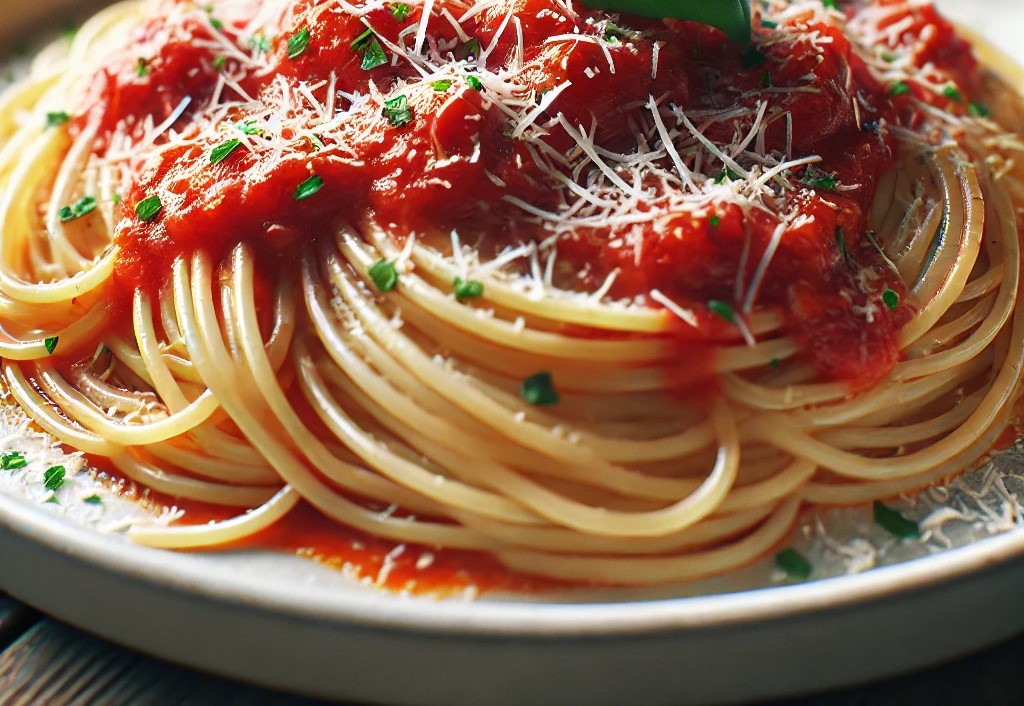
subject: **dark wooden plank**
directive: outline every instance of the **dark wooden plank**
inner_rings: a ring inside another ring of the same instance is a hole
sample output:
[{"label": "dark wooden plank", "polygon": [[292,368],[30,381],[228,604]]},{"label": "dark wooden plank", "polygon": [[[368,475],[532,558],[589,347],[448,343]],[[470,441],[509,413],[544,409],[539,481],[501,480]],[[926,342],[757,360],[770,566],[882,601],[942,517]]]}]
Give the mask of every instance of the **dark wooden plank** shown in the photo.
[{"label": "dark wooden plank", "polygon": [[230,706],[234,704],[249,706],[314,706],[314,702],[237,684],[170,665],[125,650],[48,619],[38,622],[0,655],[0,706],[94,706]]},{"label": "dark wooden plank", "polygon": [[[1021,667],[1024,663],[1024,636],[977,654],[917,673],[834,693],[806,698],[795,702],[778,702],[779,706],[784,703],[794,706],[907,706],[917,704],[946,705],[1019,706],[1024,703],[1024,679],[1021,675]],[[898,639],[898,636],[880,636],[880,639]]]},{"label": "dark wooden plank", "polygon": [[[133,653],[45,618],[36,623],[0,655],[0,706],[253,706],[315,706],[319,703],[211,677]],[[983,704],[989,706],[1017,706],[1024,703],[1024,680],[1020,675],[1020,665],[1024,663],[1024,636],[982,653],[917,674],[834,693],[785,702],[797,706],[903,706],[920,703],[941,704]],[[13,601],[0,597],[0,605],[23,624],[28,613]]]},{"label": "dark wooden plank", "polygon": [[35,611],[12,598],[0,594],[0,652],[8,646],[33,623],[40,617]]}]

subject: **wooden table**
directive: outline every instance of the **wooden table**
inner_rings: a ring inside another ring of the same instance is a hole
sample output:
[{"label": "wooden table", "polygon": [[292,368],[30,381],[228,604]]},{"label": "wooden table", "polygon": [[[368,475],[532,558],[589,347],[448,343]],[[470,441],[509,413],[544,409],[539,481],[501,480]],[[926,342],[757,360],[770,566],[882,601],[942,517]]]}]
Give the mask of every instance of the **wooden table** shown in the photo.
[{"label": "wooden table", "polygon": [[[210,677],[134,653],[42,616],[12,598],[0,595],[0,706],[265,706],[315,706],[320,703]],[[945,704],[999,706],[1024,704],[1024,636],[1011,642],[947,666],[877,684],[793,702],[799,706],[913,706],[920,703],[941,706]]]}]

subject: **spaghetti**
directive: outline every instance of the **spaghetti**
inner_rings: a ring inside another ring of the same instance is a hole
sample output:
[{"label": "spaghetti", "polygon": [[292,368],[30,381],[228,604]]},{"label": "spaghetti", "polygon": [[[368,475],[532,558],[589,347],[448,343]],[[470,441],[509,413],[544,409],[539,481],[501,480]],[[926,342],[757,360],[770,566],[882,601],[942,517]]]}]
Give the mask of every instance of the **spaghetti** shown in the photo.
[{"label": "spaghetti", "polygon": [[45,52],[0,107],[0,353],[6,385],[17,404],[44,430],[162,494],[238,509],[224,522],[131,530],[135,541],[171,549],[225,545],[282,521],[302,501],[334,521],[387,540],[487,553],[516,571],[574,581],[634,584],[678,582],[739,567],[779,545],[804,503],[853,504],[926,486],[977,461],[1005,428],[1024,364],[1024,320],[1015,307],[1020,284],[1018,139],[1019,109],[942,18],[925,3],[767,0],[755,9],[755,48],[741,51],[717,30],[690,23],[611,16],[560,0],[319,3],[236,1],[205,7],[182,2],[116,4],[85,23],[65,56]]}]

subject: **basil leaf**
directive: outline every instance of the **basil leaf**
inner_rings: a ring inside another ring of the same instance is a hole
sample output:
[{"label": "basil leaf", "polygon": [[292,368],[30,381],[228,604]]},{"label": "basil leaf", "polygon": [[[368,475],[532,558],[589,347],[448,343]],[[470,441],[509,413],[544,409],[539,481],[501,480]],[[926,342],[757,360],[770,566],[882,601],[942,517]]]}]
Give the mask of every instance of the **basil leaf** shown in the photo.
[{"label": "basil leaf", "polygon": [[583,0],[584,4],[594,9],[613,11],[657,19],[666,18],[695,21],[718,28],[738,44],[745,45],[751,43],[751,19],[752,15],[749,0]]}]

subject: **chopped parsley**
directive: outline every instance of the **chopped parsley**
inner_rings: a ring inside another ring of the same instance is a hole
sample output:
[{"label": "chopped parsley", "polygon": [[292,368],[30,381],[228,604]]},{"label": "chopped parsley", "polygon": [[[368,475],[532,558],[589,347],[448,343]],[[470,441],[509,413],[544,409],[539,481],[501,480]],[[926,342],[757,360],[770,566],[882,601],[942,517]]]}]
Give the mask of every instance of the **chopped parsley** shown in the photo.
[{"label": "chopped parsley", "polygon": [[474,280],[464,280],[459,277],[455,277],[453,284],[454,290],[454,294],[457,300],[461,301],[465,299],[481,297],[485,288],[481,282]]},{"label": "chopped parsley", "polygon": [[948,85],[943,90],[943,95],[947,98],[958,103],[963,101],[963,96],[956,86],[952,85]]},{"label": "chopped parsley", "polygon": [[236,123],[234,127],[245,134],[250,135],[262,135],[264,130],[256,124],[256,120],[249,120],[244,123]]},{"label": "chopped parsley", "polygon": [[368,273],[374,284],[379,291],[383,293],[389,292],[395,289],[399,280],[399,275],[395,267],[394,263],[381,259],[369,268]]},{"label": "chopped parsley", "polygon": [[153,194],[138,202],[135,207],[136,215],[143,221],[147,222],[151,220],[162,210],[163,206],[160,198],[157,194]]},{"label": "chopped parsley", "polygon": [[308,27],[303,27],[300,31],[290,37],[288,41],[287,55],[289,59],[295,59],[302,55],[308,47],[310,39],[310,33]]},{"label": "chopped parsley", "polygon": [[895,311],[899,305],[900,299],[899,294],[892,289],[886,288],[882,295],[882,299],[884,303],[890,310]]},{"label": "chopped parsley", "polygon": [[228,58],[224,55],[219,55],[213,60],[212,65],[215,70],[220,71],[225,65]]},{"label": "chopped parsley", "polygon": [[56,127],[65,124],[70,120],[70,115],[66,112],[61,111],[57,112],[48,112],[46,117],[47,127]]},{"label": "chopped parsley", "polygon": [[547,372],[540,372],[524,380],[521,387],[521,395],[524,401],[531,405],[538,406],[546,406],[557,405],[560,401],[560,397],[554,386],[551,374]]},{"label": "chopped parsley", "polygon": [[384,104],[384,114],[387,118],[392,126],[401,127],[413,121],[413,115],[408,106],[408,101],[405,95],[403,94],[390,99],[386,100]]},{"label": "chopped parsley", "polygon": [[708,310],[727,322],[735,324],[736,320],[735,313],[732,306],[726,302],[719,300],[711,300],[707,302]]},{"label": "chopped parsley", "polygon": [[453,81],[446,79],[435,81],[430,84],[434,91],[439,92],[445,92],[450,89]]},{"label": "chopped parsley", "polygon": [[837,227],[835,231],[837,246],[844,261],[847,265],[851,265],[853,262],[852,258],[847,248],[845,240],[845,233],[843,227]]},{"label": "chopped parsley", "polygon": [[466,77],[467,84],[474,90],[479,91],[483,89],[483,85],[479,77],[473,74],[471,74]]},{"label": "chopped parsley", "polygon": [[709,219],[709,225],[714,228],[716,228],[720,225],[721,219],[717,214],[712,214]]},{"label": "chopped parsley", "polygon": [[890,96],[900,96],[908,94],[911,92],[910,86],[905,81],[897,81],[890,85],[888,92]]},{"label": "chopped parsley", "polygon": [[145,58],[139,57],[136,64],[136,72],[139,77],[145,77],[149,73],[149,69],[147,61]]},{"label": "chopped parsley", "polygon": [[92,212],[96,208],[97,202],[95,198],[91,196],[84,196],[73,204],[63,206],[59,211],[59,216],[62,223],[66,223],[86,215]]},{"label": "chopped parsley", "polygon": [[305,180],[297,186],[294,192],[294,201],[300,201],[309,198],[321,190],[324,185],[323,179],[319,176],[314,174]]},{"label": "chopped parsley", "polygon": [[775,357],[769,361],[769,367],[776,370],[780,368],[781,362],[779,358]]},{"label": "chopped parsley", "polygon": [[220,20],[216,18],[211,16],[209,19],[211,25],[214,29],[219,31],[223,29],[223,24]]},{"label": "chopped parsley", "polygon": [[27,467],[27,460],[21,452],[17,451],[10,451],[0,455],[0,469],[5,470],[12,470]]},{"label": "chopped parsley", "polygon": [[970,102],[967,108],[969,114],[974,117],[991,117],[991,109],[985,104],[977,102]]},{"label": "chopped parsley", "polygon": [[360,68],[363,70],[370,70],[388,63],[388,58],[372,29],[367,29],[354,40],[351,44],[352,49],[361,55],[361,61]]},{"label": "chopped parsley", "polygon": [[65,482],[66,470],[63,465],[56,465],[47,469],[44,473],[44,486],[46,490],[54,491],[61,487]]},{"label": "chopped parsley", "polygon": [[839,185],[839,181],[834,173],[828,173],[821,170],[812,165],[808,165],[803,176],[799,179],[800,183],[820,189],[832,191]]},{"label": "chopped parsley", "polygon": [[101,497],[97,494],[93,494],[87,497],[82,498],[82,502],[89,504],[96,505],[101,505],[103,501]]},{"label": "chopped parsley", "polygon": [[59,341],[59,337],[55,336],[44,338],[44,346],[48,353],[49,354],[53,354],[57,346]]},{"label": "chopped parsley", "polygon": [[873,505],[874,520],[880,526],[895,536],[904,539],[912,539],[921,536],[918,524],[906,518],[899,512],[885,505],[879,501],[875,501]]},{"label": "chopped parsley", "polygon": [[625,39],[635,37],[635,34],[619,27],[613,23],[608,22],[605,27],[603,37],[606,42],[613,43],[619,42]]},{"label": "chopped parsley", "polygon": [[390,11],[396,20],[403,21],[411,14],[411,7],[404,3],[394,3],[389,6]]},{"label": "chopped parsley", "polygon": [[801,554],[792,548],[788,548],[781,551],[776,555],[775,560],[776,566],[787,574],[790,579],[801,581],[808,579],[812,572],[812,567],[809,561]]},{"label": "chopped parsley", "polygon": [[727,166],[714,175],[714,183],[718,184],[722,184],[727,181],[734,181],[740,178],[739,174]]},{"label": "chopped parsley", "polygon": [[472,38],[459,46],[454,57],[458,60],[467,61],[474,61],[480,56],[481,50],[479,40]]},{"label": "chopped parsley", "polygon": [[771,29],[775,29],[778,27],[778,23],[774,21],[769,20],[762,18],[761,23],[763,27]]},{"label": "chopped parsley", "polygon": [[837,0],[822,0],[823,6],[828,9],[838,9],[838,5]]},{"label": "chopped parsley", "polygon": [[241,144],[241,141],[237,139],[229,139],[211,150],[210,159],[210,164],[216,164],[222,161],[232,154]]},{"label": "chopped parsley", "polygon": [[249,43],[256,53],[268,53],[272,47],[272,42],[270,38],[265,35],[259,34],[250,38]]},{"label": "chopped parsley", "polygon": [[762,87],[767,88],[773,87],[773,81],[770,71],[765,70],[762,75]]}]

